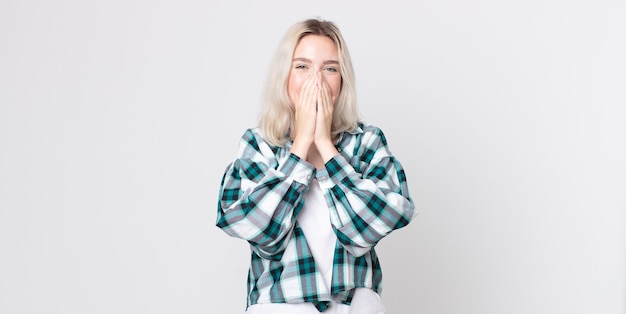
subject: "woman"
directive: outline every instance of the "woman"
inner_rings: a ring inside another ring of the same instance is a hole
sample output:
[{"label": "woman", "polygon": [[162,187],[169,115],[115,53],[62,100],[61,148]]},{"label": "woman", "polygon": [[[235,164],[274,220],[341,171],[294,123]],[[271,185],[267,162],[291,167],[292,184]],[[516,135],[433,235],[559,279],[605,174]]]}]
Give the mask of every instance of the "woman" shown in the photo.
[{"label": "woman", "polygon": [[273,60],[265,89],[265,97],[258,127],[246,130],[241,140],[237,158],[227,167],[221,183],[216,225],[231,236],[249,241],[252,256],[248,277],[247,313],[384,313],[384,307],[380,299],[382,274],[374,247],[387,234],[408,224],[415,214],[402,166],[389,150],[384,135],[379,128],[361,122],[358,116],[353,68],[345,42],[339,30],[332,22],[310,19],[295,24],[286,33]]}]

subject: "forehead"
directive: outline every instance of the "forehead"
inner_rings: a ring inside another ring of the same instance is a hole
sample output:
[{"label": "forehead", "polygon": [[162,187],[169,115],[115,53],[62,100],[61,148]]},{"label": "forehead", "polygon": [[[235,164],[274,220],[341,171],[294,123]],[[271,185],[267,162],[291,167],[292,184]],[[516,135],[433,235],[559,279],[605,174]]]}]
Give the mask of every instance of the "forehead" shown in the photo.
[{"label": "forehead", "polygon": [[331,58],[336,60],[338,53],[337,48],[333,40],[326,36],[318,35],[306,35],[300,39],[294,51],[294,58],[301,57],[310,59],[314,58],[318,58],[327,59]]}]

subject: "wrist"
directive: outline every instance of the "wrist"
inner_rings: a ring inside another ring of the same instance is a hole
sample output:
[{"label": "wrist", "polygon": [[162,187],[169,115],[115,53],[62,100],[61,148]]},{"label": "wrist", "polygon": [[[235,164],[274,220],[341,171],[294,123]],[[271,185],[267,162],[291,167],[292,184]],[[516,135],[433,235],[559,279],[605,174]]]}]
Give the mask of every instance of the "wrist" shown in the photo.
[{"label": "wrist", "polygon": [[303,140],[298,138],[294,140],[290,149],[290,152],[305,160],[307,159],[309,150],[312,144],[312,141]]},{"label": "wrist", "polygon": [[316,140],[315,145],[325,164],[327,162],[339,153],[332,142],[332,141],[328,140],[326,141],[317,141]]}]

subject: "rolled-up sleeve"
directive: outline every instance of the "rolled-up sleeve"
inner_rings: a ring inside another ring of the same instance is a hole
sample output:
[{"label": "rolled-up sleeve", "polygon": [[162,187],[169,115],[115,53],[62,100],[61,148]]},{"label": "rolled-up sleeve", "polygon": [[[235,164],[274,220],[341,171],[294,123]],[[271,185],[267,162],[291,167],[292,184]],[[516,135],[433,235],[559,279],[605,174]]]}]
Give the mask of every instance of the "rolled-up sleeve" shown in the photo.
[{"label": "rolled-up sleeve", "polygon": [[314,167],[293,154],[288,154],[277,161],[269,146],[251,130],[247,130],[241,139],[239,152],[237,158],[226,169],[221,182],[220,187],[216,225],[231,236],[247,240],[250,244],[252,249],[261,257],[274,260],[280,259],[293,229],[297,214],[303,206],[304,198],[314,172]]},{"label": "rolled-up sleeve", "polygon": [[360,147],[355,150],[357,153],[351,163],[344,155],[339,154],[327,162],[325,166],[325,173],[317,173],[318,177],[327,175],[329,179],[320,184],[326,191],[326,200],[330,208],[330,220],[340,243],[351,255],[360,256],[366,253],[383,238],[394,230],[406,226],[417,213],[408,190],[405,173],[400,163],[389,151],[385,137],[381,130],[377,128],[373,128],[358,136],[363,136]]}]

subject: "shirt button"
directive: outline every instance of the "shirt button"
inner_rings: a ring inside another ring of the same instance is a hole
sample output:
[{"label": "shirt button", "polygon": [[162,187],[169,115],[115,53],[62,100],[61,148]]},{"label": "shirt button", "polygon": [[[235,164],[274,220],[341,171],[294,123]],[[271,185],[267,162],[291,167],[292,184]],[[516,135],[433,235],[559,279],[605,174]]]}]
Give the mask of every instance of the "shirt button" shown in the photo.
[{"label": "shirt button", "polygon": [[308,181],[309,180],[311,179],[311,175],[307,175],[306,177]]},{"label": "shirt button", "polygon": [[327,177],[326,176],[322,176],[321,178],[320,176],[319,182],[324,183],[327,181]]}]

